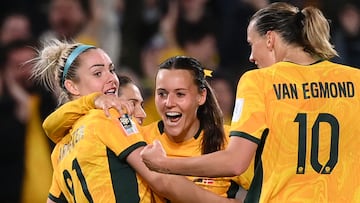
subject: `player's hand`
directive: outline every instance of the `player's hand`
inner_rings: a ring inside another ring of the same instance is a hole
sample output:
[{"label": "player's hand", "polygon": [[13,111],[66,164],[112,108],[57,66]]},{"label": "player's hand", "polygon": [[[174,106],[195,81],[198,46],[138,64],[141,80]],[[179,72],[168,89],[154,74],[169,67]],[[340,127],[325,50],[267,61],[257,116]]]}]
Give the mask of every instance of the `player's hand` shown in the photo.
[{"label": "player's hand", "polygon": [[134,106],[131,102],[122,100],[117,97],[118,96],[112,95],[101,95],[97,97],[94,102],[96,108],[105,110],[104,111],[106,116],[110,117],[109,109],[111,108],[115,108],[120,114],[121,115],[127,114],[131,116],[133,114],[134,110]]},{"label": "player's hand", "polygon": [[141,156],[143,159],[143,161],[145,164],[150,170],[159,172],[164,173],[168,173],[164,164],[166,159],[166,153],[161,144],[159,140],[155,140],[152,144],[147,145],[141,152]]}]

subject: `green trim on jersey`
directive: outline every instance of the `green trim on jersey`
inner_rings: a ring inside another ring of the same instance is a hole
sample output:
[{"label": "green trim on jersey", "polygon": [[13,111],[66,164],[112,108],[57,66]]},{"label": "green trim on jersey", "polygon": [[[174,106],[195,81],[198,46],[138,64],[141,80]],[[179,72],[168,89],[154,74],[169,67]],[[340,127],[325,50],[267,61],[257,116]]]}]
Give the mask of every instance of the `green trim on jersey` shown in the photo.
[{"label": "green trim on jersey", "polygon": [[116,201],[118,203],[132,203],[139,202],[140,200],[138,188],[138,184],[136,174],[133,168],[124,160],[119,161],[119,157],[118,157],[109,149],[107,149],[107,155],[109,164],[109,168],[111,176],[112,184]]},{"label": "green trim on jersey", "polygon": [[230,185],[228,190],[227,193],[227,197],[230,198],[234,198],[236,197],[236,193],[237,193],[240,187],[235,181],[231,180],[231,185]]},{"label": "green trim on jersey", "polygon": [[256,168],[254,177],[244,201],[244,203],[255,203],[259,202],[260,198],[261,191],[263,180],[263,172],[262,161],[260,160],[257,165],[257,168]]},{"label": "green trim on jersey", "polygon": [[230,136],[235,136],[244,138],[249,140],[257,144],[260,144],[260,140],[249,134],[244,132],[235,131],[231,131],[230,134]]},{"label": "green trim on jersey", "polygon": [[128,155],[136,149],[143,146],[146,146],[146,142],[142,141],[140,142],[138,142],[130,146],[125,150],[119,154],[118,158],[121,160],[125,160]]},{"label": "green trim on jersey", "polygon": [[56,197],[50,193],[49,192],[48,198],[53,201],[57,203],[68,203],[68,202],[62,192],[59,198]]}]

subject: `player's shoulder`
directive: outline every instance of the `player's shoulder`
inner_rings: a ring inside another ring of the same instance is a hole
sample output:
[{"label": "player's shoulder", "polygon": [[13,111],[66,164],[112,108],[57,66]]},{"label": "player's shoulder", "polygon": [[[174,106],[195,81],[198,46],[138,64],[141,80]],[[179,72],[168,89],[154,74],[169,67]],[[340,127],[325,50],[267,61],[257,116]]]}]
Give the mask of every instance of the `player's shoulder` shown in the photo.
[{"label": "player's shoulder", "polygon": [[89,128],[93,128],[97,129],[100,128],[104,129],[109,128],[115,129],[114,126],[118,126],[120,123],[120,119],[121,115],[115,110],[111,109],[109,111],[110,115],[108,117],[105,113],[104,110],[100,109],[92,109],[88,111],[88,113],[78,120],[77,124],[80,125],[84,125],[84,124]]},{"label": "player's shoulder", "polygon": [[159,136],[164,132],[163,123],[162,121],[155,121],[147,125],[141,127],[141,131],[145,138],[147,142],[151,142]]},{"label": "player's shoulder", "polygon": [[[160,123],[163,121],[155,121],[151,123],[146,125],[142,126],[142,128],[145,132],[143,133],[152,133],[152,132],[161,130],[161,124],[158,123]],[[160,125],[160,127],[158,126]]]}]

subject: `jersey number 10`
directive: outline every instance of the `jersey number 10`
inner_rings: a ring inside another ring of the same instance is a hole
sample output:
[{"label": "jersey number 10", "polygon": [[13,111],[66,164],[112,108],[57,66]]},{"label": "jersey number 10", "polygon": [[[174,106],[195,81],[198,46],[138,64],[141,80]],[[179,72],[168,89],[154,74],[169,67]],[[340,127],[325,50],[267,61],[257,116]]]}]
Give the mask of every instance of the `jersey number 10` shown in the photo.
[{"label": "jersey number 10", "polygon": [[[311,129],[311,147],[310,162],[312,167],[317,173],[324,174],[330,174],[333,169],[337,163],[338,159],[339,130],[339,123],[336,118],[332,115],[327,113],[320,113],[317,117]],[[307,114],[303,113],[299,113],[296,117],[294,121],[299,123],[299,130],[298,151],[298,155],[297,174],[304,174],[305,172],[306,153],[307,147]],[[329,159],[325,165],[320,164],[318,159],[319,155],[319,143],[320,127],[320,123],[328,123],[331,129],[330,142],[330,150]]]}]

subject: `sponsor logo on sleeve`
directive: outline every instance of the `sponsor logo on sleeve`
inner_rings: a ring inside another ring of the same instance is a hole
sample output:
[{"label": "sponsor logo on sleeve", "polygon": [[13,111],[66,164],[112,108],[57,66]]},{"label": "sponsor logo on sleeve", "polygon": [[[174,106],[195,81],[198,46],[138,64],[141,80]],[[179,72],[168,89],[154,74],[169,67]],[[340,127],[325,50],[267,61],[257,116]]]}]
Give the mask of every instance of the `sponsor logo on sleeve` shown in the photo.
[{"label": "sponsor logo on sleeve", "polygon": [[119,122],[120,120],[121,125],[125,132],[128,136],[139,132],[135,124],[130,118],[127,114],[124,115],[119,118]]}]

